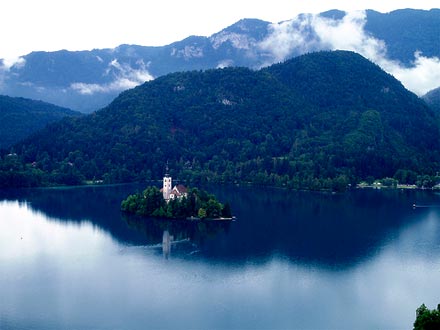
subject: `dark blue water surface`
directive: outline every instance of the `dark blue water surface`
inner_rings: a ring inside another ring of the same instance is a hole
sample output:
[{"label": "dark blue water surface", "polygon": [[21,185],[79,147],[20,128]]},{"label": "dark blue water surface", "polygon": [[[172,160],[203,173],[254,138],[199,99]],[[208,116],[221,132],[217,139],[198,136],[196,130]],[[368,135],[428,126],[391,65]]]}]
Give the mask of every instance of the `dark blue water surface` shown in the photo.
[{"label": "dark blue water surface", "polygon": [[[144,188],[138,185],[0,191],[0,329],[410,329],[414,320],[416,308],[423,303],[433,309],[440,301],[440,194],[435,192],[411,191],[358,190],[336,195],[249,187],[205,187],[223,201],[229,201],[238,221],[230,223],[198,223],[144,219],[124,215],[119,212],[120,201],[129,194]],[[421,207],[413,209],[414,202]]]}]

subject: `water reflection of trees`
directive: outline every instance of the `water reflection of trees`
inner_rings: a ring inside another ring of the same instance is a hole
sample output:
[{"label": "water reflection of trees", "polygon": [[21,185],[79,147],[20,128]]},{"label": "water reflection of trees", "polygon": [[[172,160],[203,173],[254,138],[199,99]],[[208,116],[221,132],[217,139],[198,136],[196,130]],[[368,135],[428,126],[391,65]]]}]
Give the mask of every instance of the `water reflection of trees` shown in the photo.
[{"label": "water reflection of trees", "polygon": [[[34,210],[43,212],[52,221],[75,223],[79,224],[84,221],[90,221],[96,226],[109,233],[122,244],[136,245],[155,244],[163,245],[163,231],[168,230],[173,237],[172,252],[176,257],[178,250],[190,247],[199,250],[197,257],[226,263],[271,260],[276,254],[298,262],[341,267],[353,265],[377,253],[386,241],[394,237],[406,226],[426,218],[427,212],[440,212],[436,209],[412,209],[413,203],[430,205],[439,204],[440,195],[431,192],[413,191],[389,191],[359,190],[337,195],[256,187],[242,187],[210,186],[208,190],[222,200],[229,200],[238,220],[227,225],[212,223],[208,226],[202,223],[194,223],[153,219],[138,221],[121,219],[120,201],[129,194],[142,189],[144,185],[128,185],[126,186],[88,187],[60,189],[0,190],[0,200],[15,200],[26,203]],[[177,243],[186,239],[188,243]]]},{"label": "water reflection of trees", "polygon": [[271,260],[275,254],[300,263],[313,264],[333,268],[350,267],[375,255],[389,239],[394,237],[401,230],[427,216],[423,210],[413,212],[412,205],[415,200],[430,203],[438,202],[439,196],[429,192],[392,190],[385,191],[365,190],[357,190],[342,194],[334,194],[314,192],[289,191],[283,189],[240,187],[219,187],[213,192],[220,198],[224,198],[223,194],[227,195],[239,221],[232,231],[225,245],[212,246],[204,252],[207,258],[221,258],[225,260],[239,260],[244,261],[257,257],[261,260]]},{"label": "water reflection of trees", "polygon": [[143,237],[139,234],[129,229],[120,217],[120,202],[124,198],[131,192],[142,188],[141,185],[130,185],[92,186],[53,188],[13,189],[0,189],[0,200],[16,201],[25,203],[34,211],[44,213],[48,220],[63,223],[75,224],[79,225],[84,222],[89,222],[103,230],[110,233],[114,238],[123,243],[136,244],[142,244]]}]

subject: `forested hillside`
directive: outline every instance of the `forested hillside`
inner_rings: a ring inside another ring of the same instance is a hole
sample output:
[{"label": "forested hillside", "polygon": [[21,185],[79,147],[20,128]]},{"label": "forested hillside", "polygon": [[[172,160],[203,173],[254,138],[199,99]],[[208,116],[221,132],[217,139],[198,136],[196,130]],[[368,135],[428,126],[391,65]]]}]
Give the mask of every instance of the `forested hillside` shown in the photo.
[{"label": "forested hillside", "polygon": [[440,112],[440,87],[436,88],[437,89],[432,90],[423,96],[422,98],[433,110],[438,112],[439,114]]},{"label": "forested hillside", "polygon": [[79,116],[80,113],[64,108],[59,107],[48,103],[21,98],[16,98],[0,95],[0,149],[9,147],[28,136],[32,133],[43,128],[49,123],[57,121],[66,116]]},{"label": "forested hillside", "polygon": [[55,183],[77,184],[86,179],[102,179],[106,182],[120,182],[162,178],[164,165],[168,161],[174,177],[187,181],[242,182],[306,189],[323,189],[344,190],[347,184],[370,178],[396,177],[399,181],[413,183],[422,174],[434,175],[439,169],[440,151],[439,117],[413,94],[404,89],[401,83],[361,56],[351,52],[338,51],[308,54],[256,72],[245,68],[231,68],[170,74],[123,93],[106,108],[88,116],[65,120],[50,127],[15,147],[19,153],[15,160],[3,155],[2,177],[3,185],[20,185],[21,173],[34,172],[32,184]]}]

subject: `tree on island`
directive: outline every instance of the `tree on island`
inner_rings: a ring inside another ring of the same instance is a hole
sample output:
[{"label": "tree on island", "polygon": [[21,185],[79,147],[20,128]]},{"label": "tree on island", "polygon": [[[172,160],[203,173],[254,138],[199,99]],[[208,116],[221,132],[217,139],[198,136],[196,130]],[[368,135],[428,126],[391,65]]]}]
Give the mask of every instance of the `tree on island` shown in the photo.
[{"label": "tree on island", "polygon": [[182,218],[195,217],[203,219],[206,218],[210,219],[215,218],[232,218],[231,211],[228,202],[224,205],[217,200],[214,195],[210,194],[205,191],[196,188],[188,189],[188,195],[180,198],[171,199],[167,202],[163,197],[162,192],[156,187],[148,187],[141,193],[137,193],[129,196],[121,202],[121,210],[125,212],[150,217],[173,218]]},{"label": "tree on island", "polygon": [[414,323],[414,330],[433,330],[440,329],[440,304],[438,304],[437,309],[429,310],[424,303],[416,310],[416,319]]},{"label": "tree on island", "polygon": [[206,218],[207,214],[206,210],[204,208],[200,208],[198,211],[198,217],[202,219],[205,218]]}]

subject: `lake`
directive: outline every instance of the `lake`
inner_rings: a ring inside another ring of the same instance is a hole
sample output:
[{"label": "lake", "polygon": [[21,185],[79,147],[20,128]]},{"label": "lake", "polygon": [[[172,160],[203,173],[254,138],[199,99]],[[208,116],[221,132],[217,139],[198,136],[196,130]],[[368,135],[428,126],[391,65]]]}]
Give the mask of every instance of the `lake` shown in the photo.
[{"label": "lake", "polygon": [[[330,194],[247,187],[205,187],[222,201],[229,201],[238,221],[227,223],[190,223],[179,221],[164,221],[124,216],[119,211],[120,201],[129,194],[142,189],[139,185],[110,186],[0,191],[0,329],[333,329],[410,329],[415,319],[415,309],[424,303],[433,310],[440,301],[440,196],[439,192],[415,191],[358,190],[342,194]],[[413,209],[413,202],[420,206]]]}]

